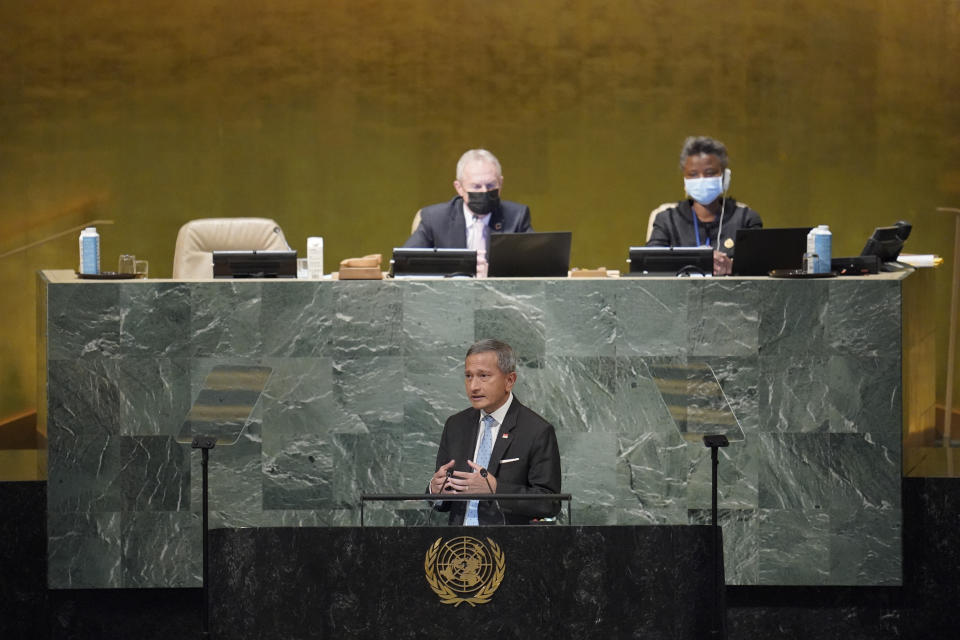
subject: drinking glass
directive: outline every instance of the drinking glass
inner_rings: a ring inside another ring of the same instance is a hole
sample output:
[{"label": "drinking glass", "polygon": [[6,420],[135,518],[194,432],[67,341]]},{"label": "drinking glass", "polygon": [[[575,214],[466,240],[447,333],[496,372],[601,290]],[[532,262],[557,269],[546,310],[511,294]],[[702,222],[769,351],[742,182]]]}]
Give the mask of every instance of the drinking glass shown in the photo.
[{"label": "drinking glass", "polygon": [[307,258],[297,258],[296,262],[297,270],[297,279],[310,279],[311,277]]},{"label": "drinking glass", "polygon": [[118,267],[118,273],[123,274],[135,274],[135,256],[128,254],[122,254],[119,256]]}]

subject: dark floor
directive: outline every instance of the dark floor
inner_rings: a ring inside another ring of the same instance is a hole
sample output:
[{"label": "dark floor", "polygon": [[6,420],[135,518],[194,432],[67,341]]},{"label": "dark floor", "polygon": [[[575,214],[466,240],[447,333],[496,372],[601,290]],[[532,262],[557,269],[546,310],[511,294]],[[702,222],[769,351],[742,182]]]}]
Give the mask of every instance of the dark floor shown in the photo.
[{"label": "dark floor", "polygon": [[[756,587],[728,587],[728,638],[735,640],[761,638],[805,638],[845,640],[903,638],[923,640],[952,639],[960,636],[960,479],[907,479],[903,480],[904,528],[904,586],[887,588]],[[45,484],[41,482],[0,483],[0,639],[110,640],[117,639],[165,640],[199,638],[201,591],[197,589],[142,590],[45,590]]]}]

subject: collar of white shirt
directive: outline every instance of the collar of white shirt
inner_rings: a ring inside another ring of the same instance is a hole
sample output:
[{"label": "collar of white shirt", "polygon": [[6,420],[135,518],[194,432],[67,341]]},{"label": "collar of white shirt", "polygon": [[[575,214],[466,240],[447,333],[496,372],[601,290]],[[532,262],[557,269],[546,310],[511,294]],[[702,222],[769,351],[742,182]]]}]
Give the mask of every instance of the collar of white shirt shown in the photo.
[{"label": "collar of white shirt", "polygon": [[[496,422],[496,426],[498,427],[502,425],[513,399],[512,392],[510,392],[506,402],[496,410],[490,414]],[[483,416],[487,414],[481,412],[481,421]]]},{"label": "collar of white shirt", "polygon": [[486,226],[489,226],[489,224],[492,214],[488,213],[481,216],[477,216],[470,210],[465,201],[462,206],[468,237],[469,235],[469,231],[476,217]]},{"label": "collar of white shirt", "polygon": [[[490,414],[496,422],[491,429],[491,434],[493,441],[491,445],[495,444],[496,439],[499,435],[500,428],[511,405],[513,400],[512,392],[509,393],[507,401],[499,408]],[[481,416],[480,427],[474,449],[474,461],[476,458],[483,435],[483,425],[482,420],[486,413],[481,410]]]}]

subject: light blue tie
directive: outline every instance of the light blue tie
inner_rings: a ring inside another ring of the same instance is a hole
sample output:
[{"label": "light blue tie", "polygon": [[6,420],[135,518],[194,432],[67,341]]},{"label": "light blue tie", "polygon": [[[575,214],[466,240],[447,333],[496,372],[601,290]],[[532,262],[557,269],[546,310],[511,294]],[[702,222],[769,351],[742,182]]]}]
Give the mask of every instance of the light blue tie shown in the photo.
[{"label": "light blue tie", "polygon": [[[495,423],[495,419],[489,414],[482,418],[484,430],[477,454],[477,458],[474,462],[484,468],[488,465],[492,449],[492,428]],[[464,521],[464,525],[469,526],[478,526],[478,507],[479,501],[471,499],[468,503]]]}]

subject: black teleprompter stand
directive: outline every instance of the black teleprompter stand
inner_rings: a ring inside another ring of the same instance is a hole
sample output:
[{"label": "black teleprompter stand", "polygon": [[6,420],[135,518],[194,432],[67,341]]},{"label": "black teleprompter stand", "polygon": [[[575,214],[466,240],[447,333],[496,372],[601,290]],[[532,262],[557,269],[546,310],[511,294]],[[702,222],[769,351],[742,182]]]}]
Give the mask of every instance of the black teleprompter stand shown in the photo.
[{"label": "black teleprompter stand", "polygon": [[193,438],[191,446],[195,449],[200,449],[202,454],[201,464],[202,470],[202,584],[203,600],[201,624],[201,638],[206,639],[210,638],[209,621],[210,604],[209,599],[209,564],[208,541],[208,479],[209,451],[216,445],[216,437],[199,435]]},{"label": "black teleprompter stand", "polygon": [[713,529],[712,542],[712,559],[714,577],[713,602],[713,611],[711,633],[711,638],[725,638],[726,619],[724,591],[725,587],[722,560],[722,547],[718,517],[718,449],[729,445],[729,439],[724,435],[704,435],[703,440],[704,445],[711,449],[712,473],[711,483],[712,487],[712,525]]}]

